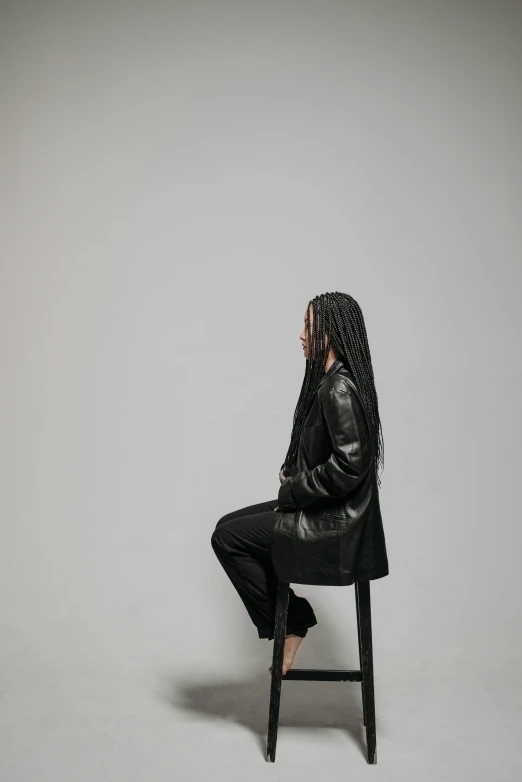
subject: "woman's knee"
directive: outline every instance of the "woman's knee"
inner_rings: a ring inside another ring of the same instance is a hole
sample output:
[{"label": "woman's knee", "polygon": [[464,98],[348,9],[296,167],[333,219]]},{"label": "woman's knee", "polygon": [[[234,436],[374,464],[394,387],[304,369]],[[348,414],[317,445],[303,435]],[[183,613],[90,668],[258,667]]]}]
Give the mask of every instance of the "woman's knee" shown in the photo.
[{"label": "woman's knee", "polygon": [[218,521],[212,533],[211,538],[211,544],[213,549],[222,548],[225,535],[225,530],[223,526],[229,519],[229,513]]},{"label": "woman's knee", "polygon": [[225,523],[233,516],[230,512],[219,519],[216,524],[215,529],[217,530],[221,525]]}]

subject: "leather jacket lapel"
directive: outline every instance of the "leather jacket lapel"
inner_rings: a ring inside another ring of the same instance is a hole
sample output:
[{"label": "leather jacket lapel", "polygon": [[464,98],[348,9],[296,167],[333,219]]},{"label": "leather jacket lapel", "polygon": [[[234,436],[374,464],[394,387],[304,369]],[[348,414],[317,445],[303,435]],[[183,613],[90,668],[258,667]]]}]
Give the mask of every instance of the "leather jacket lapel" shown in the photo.
[{"label": "leather jacket lapel", "polygon": [[345,365],[341,360],[337,359],[331,366],[327,372],[323,376],[319,382],[318,387],[329,377],[340,369]]}]

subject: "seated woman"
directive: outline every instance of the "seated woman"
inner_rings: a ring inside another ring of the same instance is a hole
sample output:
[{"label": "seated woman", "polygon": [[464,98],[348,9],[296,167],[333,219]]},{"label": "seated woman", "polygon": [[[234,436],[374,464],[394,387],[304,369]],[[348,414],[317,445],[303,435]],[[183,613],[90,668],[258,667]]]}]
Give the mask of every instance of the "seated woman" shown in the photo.
[{"label": "seated woman", "polygon": [[[273,639],[278,580],[301,584],[346,585],[359,581],[381,578],[389,573],[385,540],[380,509],[378,467],[383,465],[383,442],[373,370],[363,316],[357,301],[347,294],[336,292],[321,294],[310,301],[304,315],[304,327],[300,335],[306,366],[302,387],[294,415],[290,444],[279,474],[281,484],[277,498],[232,511],[218,521],[211,537],[213,550],[244,604],[261,638]],[[298,596],[290,587],[283,667],[283,676],[292,665],[296,653],[309,628],[318,623],[308,599]]]}]

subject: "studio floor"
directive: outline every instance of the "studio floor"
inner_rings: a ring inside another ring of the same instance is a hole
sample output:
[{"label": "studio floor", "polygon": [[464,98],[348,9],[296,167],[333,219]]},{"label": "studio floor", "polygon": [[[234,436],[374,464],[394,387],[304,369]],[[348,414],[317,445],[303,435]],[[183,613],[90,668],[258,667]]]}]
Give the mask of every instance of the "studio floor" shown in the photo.
[{"label": "studio floor", "polygon": [[514,782],[522,777],[521,723],[522,679],[511,671],[419,670],[409,674],[382,669],[376,683],[377,733],[377,765],[368,765],[365,758],[365,742],[359,683],[283,682],[276,763],[265,762],[270,677],[267,671],[246,679],[209,671],[186,670],[181,680],[176,669],[153,670],[137,667],[117,670],[59,671],[13,676],[4,688],[1,709],[1,782],[146,782],[179,782],[266,780],[330,780],[411,782]]}]

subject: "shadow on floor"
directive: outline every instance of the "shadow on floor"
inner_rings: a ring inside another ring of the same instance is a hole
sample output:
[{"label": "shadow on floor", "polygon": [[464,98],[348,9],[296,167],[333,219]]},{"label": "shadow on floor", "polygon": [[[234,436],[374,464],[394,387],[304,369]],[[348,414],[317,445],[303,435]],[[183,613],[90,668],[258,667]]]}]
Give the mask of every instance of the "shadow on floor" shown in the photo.
[{"label": "shadow on floor", "polygon": [[[180,674],[165,677],[160,688],[160,697],[178,709],[184,709],[193,713],[215,717],[237,723],[249,729],[258,739],[260,748],[264,757],[266,752],[271,677],[267,670],[265,675],[259,675],[247,680],[237,681],[210,680],[205,683],[200,682],[180,684]],[[366,760],[366,741],[362,717],[361,684],[356,682],[325,682],[287,681],[283,679],[279,720],[279,728],[335,728],[344,730],[349,737],[357,746]],[[278,739],[284,741],[284,733],[280,729]]]}]

